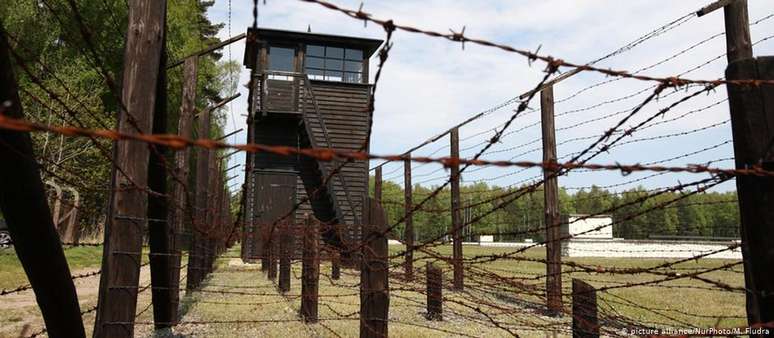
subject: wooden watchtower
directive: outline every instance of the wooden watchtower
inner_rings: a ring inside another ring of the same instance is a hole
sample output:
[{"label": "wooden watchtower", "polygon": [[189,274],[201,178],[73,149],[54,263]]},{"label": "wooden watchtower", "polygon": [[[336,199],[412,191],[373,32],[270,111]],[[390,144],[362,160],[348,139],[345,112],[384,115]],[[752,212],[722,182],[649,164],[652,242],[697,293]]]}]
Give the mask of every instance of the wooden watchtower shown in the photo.
[{"label": "wooden watchtower", "polygon": [[[259,28],[250,28],[248,34],[244,65],[252,71],[249,92],[248,142],[302,148],[332,148],[346,150],[360,150],[366,140],[370,123],[369,104],[371,97],[371,86],[368,82],[369,59],[381,44],[382,40]],[[355,161],[345,164],[338,174],[332,173],[342,162],[323,162],[301,156],[282,156],[263,153],[248,154],[245,224],[242,245],[243,258],[250,260],[260,256],[262,238],[267,229],[285,215],[291,215],[282,221],[302,225],[304,214],[312,214],[319,220],[332,226],[322,236],[330,244],[339,247],[358,238],[362,209],[368,190],[368,161]],[[301,206],[292,211],[299,202]]]}]

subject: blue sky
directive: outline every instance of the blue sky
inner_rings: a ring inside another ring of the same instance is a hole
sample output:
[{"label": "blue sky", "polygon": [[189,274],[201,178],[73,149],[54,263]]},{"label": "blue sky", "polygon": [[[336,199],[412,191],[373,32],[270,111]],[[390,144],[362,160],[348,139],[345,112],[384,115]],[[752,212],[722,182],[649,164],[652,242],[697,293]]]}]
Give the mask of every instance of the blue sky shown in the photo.
[{"label": "blue sky", "polygon": [[[380,154],[401,153],[477,113],[499,104],[532,88],[543,75],[544,64],[534,63],[530,66],[524,57],[466,43],[464,51],[460,44],[399,31],[393,36],[394,45],[377,90],[371,151]],[[661,26],[703,7],[711,0],[632,0],[628,1],[598,0],[448,1],[438,0],[416,1],[365,1],[363,9],[378,18],[392,18],[395,22],[445,32],[466,27],[466,35],[495,41],[523,49],[536,50],[540,45],[540,53],[577,63],[590,62]],[[679,106],[644,129],[622,140],[623,144],[590,161],[594,163],[644,163],[661,161],[693,152],[697,154],[659,164],[681,166],[733,157],[731,133],[725,87],[719,87],[715,92],[697,97]],[[684,76],[695,79],[716,79],[722,77],[726,64],[724,43],[722,10],[703,17],[692,17],[682,24],[598,65],[632,71],[653,65],[693,45],[697,46],[646,70],[643,74],[668,77],[698,67]],[[606,116],[632,108],[646,98],[653,84],[634,80],[619,80],[602,85],[560,102],[580,89],[610,79],[600,74],[582,73],[555,86],[558,154],[561,159],[590,145],[593,139],[574,140],[601,134],[625,115]],[[314,4],[290,0],[269,0],[259,6],[259,26],[304,31],[309,27],[315,32],[384,39],[382,27],[352,19]],[[508,130],[512,132],[481,158],[541,161],[539,114],[534,112],[521,115]],[[614,191],[639,185],[654,188],[701,179],[707,175],[635,173],[625,177],[615,172],[576,172],[560,179],[560,186],[577,188],[593,185],[616,185]],[[511,105],[494,112],[460,130],[462,157],[472,157],[509,117],[517,106]],[[502,186],[526,182],[540,173],[538,169],[471,168],[463,178],[466,183],[482,182]],[[231,0],[231,35],[239,34],[252,24],[252,0]],[[429,185],[443,183],[449,174],[439,166],[414,164],[414,182]],[[665,94],[641,111],[627,126],[633,126],[693,90]],[[228,131],[243,128],[247,89],[242,88],[243,96],[229,106]],[[774,2],[766,0],[749,0],[750,23],[774,13]],[[774,35],[774,16],[751,26],[752,42]],[[217,0],[209,15],[213,22],[229,23],[229,0]],[[415,155],[448,156],[448,137],[417,151]],[[385,178],[402,184],[402,163],[385,165]],[[755,55],[774,55],[773,38],[759,42],[754,48]],[[223,52],[241,63],[245,43],[239,42]],[[360,1],[338,0],[335,4],[356,9]],[[241,133],[227,141],[244,144],[245,134]],[[731,168],[734,162],[725,160],[712,165]],[[244,155],[231,157],[232,164],[243,163]],[[247,83],[247,71],[242,69],[240,84]],[[721,190],[734,189],[733,181],[722,185]],[[226,26],[219,35],[223,40],[230,35]],[[531,108],[540,109],[537,98],[530,103]],[[377,69],[374,58],[371,70]]]}]

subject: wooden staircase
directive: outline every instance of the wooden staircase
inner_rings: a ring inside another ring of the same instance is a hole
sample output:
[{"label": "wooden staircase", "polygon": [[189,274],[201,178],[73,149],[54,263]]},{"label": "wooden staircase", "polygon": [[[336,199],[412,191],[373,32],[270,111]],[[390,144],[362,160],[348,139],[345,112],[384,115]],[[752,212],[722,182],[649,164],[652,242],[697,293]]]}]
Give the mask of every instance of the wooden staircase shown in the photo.
[{"label": "wooden staircase", "polygon": [[[253,93],[252,104],[258,117],[279,116],[298,119],[299,147],[304,148],[335,148],[319,106],[311,82],[306,74],[275,71],[267,71],[257,77]],[[309,197],[315,217],[323,223],[331,225],[321,232],[323,239],[330,245],[340,248],[347,247],[347,242],[357,238],[354,227],[348,225],[360,225],[359,205],[355,204],[345,176],[338,173],[344,163],[340,161],[325,162],[301,156],[298,165],[304,189]]]},{"label": "wooden staircase", "polygon": [[[304,157],[302,161],[302,178],[308,194],[311,198],[313,208],[326,210],[315,210],[315,215],[322,220],[319,216],[327,216],[331,218],[323,220],[331,226],[321,233],[328,244],[341,248],[346,247],[347,242],[351,241],[353,234],[350,227],[337,227],[333,225],[360,224],[360,218],[357,212],[345,177],[338,172],[346,163],[336,160],[328,162],[320,161]],[[300,93],[298,102],[300,106],[302,115],[299,125],[301,146],[312,148],[335,148],[330,136],[324,120],[321,116],[319,107],[310,82],[306,74],[300,74],[301,80],[298,87]]]}]

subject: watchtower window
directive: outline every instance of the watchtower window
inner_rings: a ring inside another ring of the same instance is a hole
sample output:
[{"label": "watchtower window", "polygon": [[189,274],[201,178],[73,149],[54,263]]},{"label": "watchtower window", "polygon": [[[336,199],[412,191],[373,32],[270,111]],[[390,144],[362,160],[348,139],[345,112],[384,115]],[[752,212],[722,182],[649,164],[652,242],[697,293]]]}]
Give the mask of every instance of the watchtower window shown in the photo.
[{"label": "watchtower window", "polygon": [[294,58],[295,50],[291,48],[275,47],[273,46],[268,49],[268,69],[275,71],[294,72]]},{"label": "watchtower window", "polygon": [[362,82],[363,64],[363,50],[327,46],[313,45],[307,45],[305,57],[305,70],[310,79],[357,83]]}]

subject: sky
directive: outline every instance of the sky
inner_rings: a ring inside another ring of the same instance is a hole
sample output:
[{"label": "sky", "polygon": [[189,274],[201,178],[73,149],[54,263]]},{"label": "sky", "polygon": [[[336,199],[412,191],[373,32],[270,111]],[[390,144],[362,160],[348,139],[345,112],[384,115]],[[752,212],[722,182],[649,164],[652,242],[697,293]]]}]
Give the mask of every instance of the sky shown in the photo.
[{"label": "sky", "polygon": [[[579,64],[595,60],[669,23],[677,22],[629,50],[599,62],[596,66],[662,77],[685,73],[684,78],[712,80],[722,78],[726,67],[723,10],[701,17],[685,16],[712,2],[708,0],[655,1],[651,0],[526,0],[514,1],[392,0],[363,2],[363,10],[380,19],[392,19],[397,23],[443,32],[466,30],[464,34],[535,52]],[[536,86],[544,75],[545,64],[496,49],[466,44],[397,31],[376,92],[371,152],[378,154],[400,154],[473,115],[500,105]],[[733,168],[733,148],[725,86],[680,104],[620,141],[619,145],[593,159],[590,163],[654,164],[676,166],[711,163],[715,167]],[[653,92],[653,82],[609,78],[601,74],[582,72],[554,86],[557,149],[560,162],[588,146]],[[361,22],[315,4],[291,0],[269,0],[259,4],[259,27],[293,30],[382,39],[386,36],[381,26]],[[505,132],[505,137],[482,155],[481,159],[542,161],[539,97],[535,97]],[[595,184],[616,191],[641,186],[652,189],[704,179],[708,174],[661,174],[575,171],[559,179],[560,185],[572,192]],[[461,157],[473,157],[513,114],[518,102],[505,106],[460,129]],[[773,0],[749,0],[751,35],[755,56],[774,55],[774,15]],[[212,22],[226,24],[219,34],[221,40],[242,33],[253,23],[251,0],[217,0],[208,14]],[[463,173],[463,184],[483,183],[500,186],[520,185],[540,177],[540,169],[474,167]],[[693,87],[666,91],[625,124],[624,129],[636,125],[679,99],[704,88]],[[450,174],[438,164],[413,164],[413,181],[426,186],[443,184]],[[227,132],[245,127],[247,89],[240,85],[242,96],[229,106]],[[415,152],[413,156],[449,156],[449,138],[445,137]],[[384,165],[384,178],[403,185],[402,162]],[[224,50],[224,56],[241,63],[245,47],[243,40]],[[361,1],[335,0],[334,4],[357,10]],[[245,131],[227,140],[232,143],[246,143]],[[249,72],[244,67],[239,75],[240,84],[247,84]],[[244,154],[232,156],[230,165],[244,163]],[[734,182],[725,182],[717,190],[734,190]],[[372,83],[378,59],[371,57]]]}]

